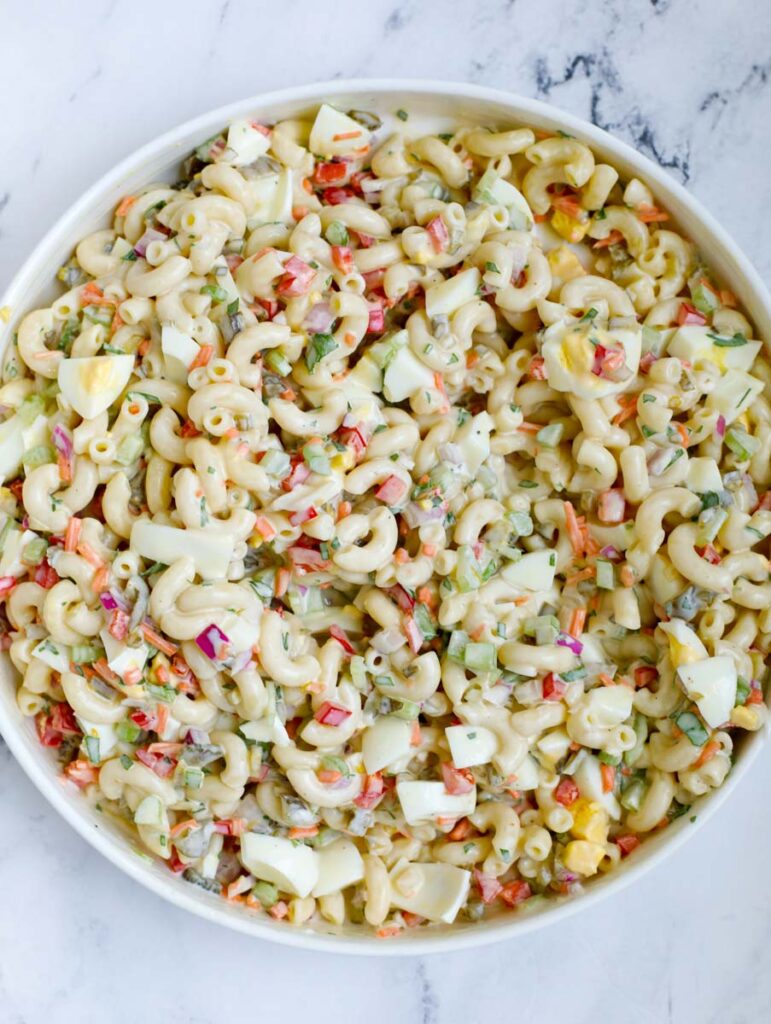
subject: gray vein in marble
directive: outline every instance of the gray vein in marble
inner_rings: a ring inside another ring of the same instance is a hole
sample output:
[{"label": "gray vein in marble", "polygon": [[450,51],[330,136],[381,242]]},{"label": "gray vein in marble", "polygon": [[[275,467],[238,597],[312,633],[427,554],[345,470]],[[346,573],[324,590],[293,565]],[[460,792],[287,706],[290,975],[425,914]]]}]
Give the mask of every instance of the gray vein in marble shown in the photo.
[{"label": "gray vein in marble", "polygon": [[439,1024],[439,1013],[438,1000],[427,974],[425,963],[421,960],[417,964],[417,978],[420,989],[420,1000],[421,1024]]},{"label": "gray vein in marble", "polygon": [[739,99],[748,94],[756,94],[768,84],[771,73],[771,58],[763,64],[753,64],[744,79],[735,88],[727,88],[711,91],[698,108],[701,113],[713,112],[712,127],[714,128],[728,108]]}]

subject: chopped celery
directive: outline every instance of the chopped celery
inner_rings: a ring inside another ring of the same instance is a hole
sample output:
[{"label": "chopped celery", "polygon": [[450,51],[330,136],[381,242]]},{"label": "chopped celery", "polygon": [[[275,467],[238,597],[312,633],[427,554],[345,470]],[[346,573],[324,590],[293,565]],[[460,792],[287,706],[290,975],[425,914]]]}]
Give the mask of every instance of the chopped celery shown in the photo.
[{"label": "chopped celery", "polygon": [[447,655],[452,659],[464,664],[464,652],[469,640],[468,634],[460,630],[454,630],[451,635],[447,651]]},{"label": "chopped celery", "polygon": [[733,424],[726,433],[725,438],[725,443],[737,457],[742,462],[747,461],[757,452],[760,447],[760,441],[741,428]]},{"label": "chopped celery", "polygon": [[596,563],[596,582],[599,589],[613,590],[615,586],[614,571],[614,564],[608,561],[598,559]]},{"label": "chopped celery", "polygon": [[746,701],[751,689],[749,684],[745,677],[739,676],[737,680],[736,699],[735,706],[742,706]]},{"label": "chopped celery", "polygon": [[264,909],[269,909],[275,905],[278,901],[279,897],[278,889],[271,883],[264,881],[258,881],[252,889],[252,894],[259,902]]},{"label": "chopped celery", "polygon": [[278,375],[285,377],[289,375],[292,369],[291,365],[280,348],[273,348],[264,357],[265,365],[272,371]]},{"label": "chopped celery", "polygon": [[79,644],[71,646],[70,660],[76,664],[90,664],[97,660],[104,655],[104,649],[100,646],[85,644]]},{"label": "chopped celery", "polygon": [[22,561],[26,564],[36,566],[40,564],[45,556],[48,546],[47,540],[37,537],[26,544],[22,551]]},{"label": "chopped celery", "polygon": [[321,762],[322,768],[331,771],[338,771],[343,777],[347,778],[351,777],[351,770],[345,760],[337,755],[327,754],[322,757]]},{"label": "chopped celery", "polygon": [[291,464],[290,457],[286,452],[275,449],[268,449],[265,453],[260,461],[259,465],[267,473],[278,478],[283,478],[289,473]]},{"label": "chopped celery", "polygon": [[521,511],[511,511],[506,513],[506,518],[516,533],[522,537],[532,535],[534,527],[533,521],[529,513]]},{"label": "chopped celery", "polygon": [[349,243],[349,237],[348,232],[344,224],[340,221],[334,220],[327,226],[325,234],[326,239],[331,245],[340,246],[347,246]]},{"label": "chopped celery", "polygon": [[120,741],[132,744],[136,742],[142,731],[138,725],[129,719],[127,719],[118,723],[116,727],[116,733]]},{"label": "chopped celery", "polygon": [[354,686],[361,691],[365,690],[367,686],[367,673],[364,658],[359,655],[354,655],[351,659],[349,669]]},{"label": "chopped celery", "polygon": [[99,737],[93,736],[85,736],[83,742],[86,754],[90,762],[97,765],[100,761],[100,742]]},{"label": "chopped celery", "polygon": [[57,458],[56,452],[51,445],[43,444],[34,447],[25,452],[22,458],[22,462],[26,467],[33,468],[49,463],[55,462]]},{"label": "chopped celery", "polygon": [[337,343],[333,335],[317,333],[313,335],[306,349],[305,360],[308,371],[313,373],[318,363],[327,355],[337,348]]},{"label": "chopped celery", "polygon": [[643,714],[635,714],[634,727],[637,738],[635,746],[624,753],[624,761],[626,765],[633,766],[637,761],[641,755],[648,735],[648,727],[647,720]]},{"label": "chopped celery", "polygon": [[641,779],[633,778],[626,785],[623,789],[619,798],[619,801],[624,808],[631,811],[639,810],[646,788],[645,782]]},{"label": "chopped celery", "polygon": [[726,509],[718,506],[714,506],[706,509],[700,513],[698,520],[698,529],[696,537],[696,541],[698,545],[704,545],[713,541],[728,518],[728,513]]},{"label": "chopped celery", "polygon": [[553,423],[541,428],[536,435],[536,441],[545,447],[554,448],[560,443],[564,432],[564,423]]},{"label": "chopped celery", "polygon": [[115,457],[115,461],[125,466],[131,465],[137,461],[143,452],[145,443],[142,434],[130,434],[123,438],[118,446]]},{"label": "chopped celery", "polygon": [[396,717],[407,720],[412,720],[417,719],[420,713],[420,705],[416,703],[408,701],[402,701],[398,707],[392,712]]},{"label": "chopped celery", "polygon": [[329,459],[322,445],[318,444],[307,444],[303,447],[302,451],[305,462],[310,470],[320,475],[331,475],[331,468]]},{"label": "chopped celery", "polygon": [[264,601],[271,601],[275,594],[275,577],[276,573],[274,569],[265,569],[255,574],[248,582],[255,593]]},{"label": "chopped celery", "polygon": [[43,399],[40,395],[35,394],[27,397],[22,401],[18,408],[17,413],[19,419],[24,426],[30,426],[38,416],[45,413],[45,403]]},{"label": "chopped celery", "polygon": [[719,297],[715,290],[703,279],[701,279],[691,287],[691,300],[694,307],[705,315],[709,315],[719,307],[720,303]]},{"label": "chopped celery", "polygon": [[694,746],[704,746],[709,738],[709,734],[698,717],[694,713],[685,711],[679,714],[675,720],[675,723],[678,727],[687,737]]},{"label": "chopped celery", "polygon": [[183,783],[186,788],[194,789],[198,789],[202,788],[204,780],[204,773],[202,768],[197,766],[190,767],[186,765],[183,775]]},{"label": "chopped celery", "polygon": [[470,642],[465,647],[463,656],[465,666],[471,670],[479,673],[492,672],[496,670],[497,666],[496,650],[492,643]]},{"label": "chopped celery", "polygon": [[458,559],[454,574],[459,589],[463,594],[480,588],[482,582],[482,578],[476,558],[470,545],[462,545],[458,551]]}]

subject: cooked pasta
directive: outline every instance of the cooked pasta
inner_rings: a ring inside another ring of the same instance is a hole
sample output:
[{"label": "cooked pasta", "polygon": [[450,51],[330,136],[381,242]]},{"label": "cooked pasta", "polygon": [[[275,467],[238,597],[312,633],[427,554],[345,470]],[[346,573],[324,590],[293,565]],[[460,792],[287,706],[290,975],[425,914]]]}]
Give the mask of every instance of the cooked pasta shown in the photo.
[{"label": "cooked pasta", "polygon": [[322,106],[313,118],[269,125],[243,120],[197,148],[175,186],[155,182],[119,203],[111,226],[85,237],[59,273],[65,294],[20,319],[5,352],[0,393],[3,643],[19,673],[18,706],[97,810],[127,823],[138,847],[213,894],[295,925],[365,925],[384,938],[411,927],[478,919],[577,892],[726,779],[738,730],[758,730],[768,718],[762,690],[771,627],[768,537],[771,532],[771,365],[746,316],[641,181],[625,180],[578,139],[520,128],[475,126],[436,136],[411,132],[403,110],[388,130],[371,114]]}]

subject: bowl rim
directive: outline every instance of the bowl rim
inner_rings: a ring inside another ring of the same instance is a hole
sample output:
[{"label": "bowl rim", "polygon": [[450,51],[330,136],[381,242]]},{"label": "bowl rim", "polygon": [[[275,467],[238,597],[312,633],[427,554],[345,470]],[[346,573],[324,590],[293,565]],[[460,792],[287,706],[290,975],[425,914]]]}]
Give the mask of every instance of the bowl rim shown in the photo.
[{"label": "bowl rim", "polygon": [[[517,915],[460,931],[410,935],[409,941],[381,942],[374,935],[346,936],[319,933],[266,921],[257,915],[231,913],[215,900],[202,899],[191,885],[191,894],[173,888],[144,865],[141,860],[97,827],[96,815],[77,808],[66,799],[45,758],[33,753],[9,707],[0,700],[0,732],[23,771],[52,807],[95,849],[126,874],[163,899],[202,918],[250,936],[294,948],[351,955],[380,956],[421,955],[479,947],[525,935],[584,910],[627,887],[672,854],[723,805],[760,752],[770,728],[746,736],[741,756],[725,783],[699,804],[698,821],[692,826],[677,822],[668,839],[638,862],[608,876],[581,896],[555,903],[550,909],[529,916]],[[257,107],[266,110],[271,105],[331,101],[344,94],[373,94],[380,98],[408,93],[430,98],[469,100],[498,105],[513,119],[527,123],[528,116],[568,130],[636,169],[649,182],[700,222],[705,232],[732,258],[734,270],[759,309],[771,320],[771,299],[758,272],[736,243],[695,197],[649,158],[606,131],[551,104],[496,88],[447,80],[399,78],[352,78],[305,84],[262,93],[222,105],[170,128],[130,153],[99,178],[69,206],[40,239],[6,287],[0,304],[13,308],[21,302],[26,281],[34,276],[35,268],[72,228],[126,177],[138,172],[148,159],[174,147],[181,137],[196,132],[206,133]]]}]

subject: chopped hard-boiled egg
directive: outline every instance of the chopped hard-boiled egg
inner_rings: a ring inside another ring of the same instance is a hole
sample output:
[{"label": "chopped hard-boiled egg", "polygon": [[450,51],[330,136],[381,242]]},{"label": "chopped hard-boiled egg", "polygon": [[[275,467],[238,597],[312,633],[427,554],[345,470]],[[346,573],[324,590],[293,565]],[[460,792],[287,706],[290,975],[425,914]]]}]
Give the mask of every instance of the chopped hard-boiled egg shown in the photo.
[{"label": "chopped hard-boiled egg", "polygon": [[246,120],[233,121],[229,127],[226,142],[226,148],[221,157],[234,166],[243,166],[251,163],[266,153],[270,146],[270,136],[261,126],[257,127],[255,122]]},{"label": "chopped hard-boiled egg", "polygon": [[29,530],[23,530],[11,529],[6,535],[0,556],[0,576],[18,576],[26,572],[28,568],[24,563],[22,558],[25,547],[30,542],[37,539],[37,534]]},{"label": "chopped hard-boiled egg", "polygon": [[501,571],[501,576],[510,584],[533,592],[548,591],[553,584],[556,567],[556,553],[548,548],[524,554],[517,562],[507,563]]},{"label": "chopped hard-boiled egg", "polygon": [[526,754],[523,760],[517,767],[513,774],[510,784],[510,788],[519,791],[530,791],[537,788],[539,784],[539,766],[535,759],[529,754]]},{"label": "chopped hard-boiled egg", "polygon": [[563,863],[568,870],[586,877],[593,875],[597,872],[600,863],[605,854],[605,845],[585,840],[572,840],[566,844],[563,856]]},{"label": "chopped hard-boiled egg", "polygon": [[477,297],[480,285],[480,274],[477,268],[473,267],[428,288],[425,293],[426,303],[426,313],[431,318],[441,315],[450,315],[455,312],[463,305]]},{"label": "chopped hard-boiled egg", "polygon": [[364,879],[364,864],[361,854],[353,842],[348,839],[342,839],[324,847],[318,851],[318,879],[312,890],[312,896],[316,898],[337,892]]},{"label": "chopped hard-boiled egg", "polygon": [[456,768],[462,768],[489,763],[498,750],[498,741],[494,732],[482,726],[456,725],[445,728],[445,734],[449,745],[453,763]]},{"label": "chopped hard-boiled egg", "polygon": [[711,411],[715,411],[723,415],[727,426],[746,411],[753,403],[757,395],[761,394],[764,388],[763,381],[741,370],[729,369],[718,382],[713,391],[706,396],[706,408]]},{"label": "chopped hard-boiled egg", "polygon": [[129,646],[115,639],[106,628],[100,631],[100,637],[104,646],[108,665],[116,674],[123,678],[127,672],[139,671],[143,670],[149,654],[149,647],[143,642],[137,647]]},{"label": "chopped hard-boiled egg", "polygon": [[16,477],[22,468],[22,458],[27,447],[23,437],[23,424],[18,416],[13,416],[0,424],[0,482]]},{"label": "chopped hard-boiled egg", "polygon": [[413,729],[412,722],[391,715],[378,718],[365,732],[362,741],[363,762],[367,772],[371,775],[398,762],[410,754]]},{"label": "chopped hard-boiled egg", "polygon": [[361,124],[341,111],[328,104],[321,104],[310,133],[309,148],[313,154],[324,157],[350,155],[368,146],[370,141],[370,132]]},{"label": "chopped hard-boiled egg", "polygon": [[701,494],[708,492],[720,492],[723,488],[721,473],[717,463],[714,459],[706,457],[689,458],[688,473],[686,478],[685,485],[689,490]]},{"label": "chopped hard-boiled egg", "polygon": [[612,728],[624,722],[631,715],[633,703],[633,690],[628,686],[621,684],[610,686],[599,686],[591,690],[583,696],[577,704],[581,709],[589,725],[593,727],[604,728]]},{"label": "chopped hard-boiled egg", "polygon": [[58,383],[63,396],[74,410],[85,419],[92,419],[108,409],[119,396],[128,383],[134,367],[134,357],[130,355],[101,355],[89,357],[71,357],[60,362],[58,372]]},{"label": "chopped hard-boiled egg", "polygon": [[442,781],[413,781],[405,780],[397,783],[396,790],[407,824],[416,824],[426,821],[432,821],[440,817],[454,819],[466,816],[474,811],[476,804],[476,786],[467,793],[459,794],[449,794]]},{"label": "chopped hard-boiled egg", "polygon": [[71,651],[68,645],[53,641],[50,637],[45,637],[32,651],[32,656],[48,665],[56,671],[61,672],[70,671]]},{"label": "chopped hard-boiled egg", "polygon": [[88,746],[89,758],[93,761],[102,762],[115,750],[118,740],[114,725],[105,723],[94,723],[77,714],[77,721],[85,737],[99,740],[98,744],[92,744]]},{"label": "chopped hard-boiled egg", "polygon": [[130,542],[131,548],[143,557],[152,561],[168,564],[181,557],[191,557],[197,571],[204,579],[224,579],[233,553],[233,538],[203,530],[184,529],[138,520],[132,527]]},{"label": "chopped hard-boiled egg", "polygon": [[586,753],[580,760],[573,775],[574,780],[579,790],[580,796],[586,800],[601,805],[614,820],[618,820],[621,815],[621,807],[613,792],[605,792],[600,761],[595,755]]},{"label": "chopped hard-boiled egg", "polygon": [[164,806],[160,798],[154,794],[149,794],[141,800],[135,809],[133,819],[135,824],[150,828],[163,829],[167,822]]},{"label": "chopped hard-boiled egg", "polygon": [[490,433],[494,425],[493,420],[487,412],[480,412],[465,422],[456,432],[454,442],[460,449],[467,472],[475,477],[483,462],[490,456]]},{"label": "chopped hard-boiled egg", "polygon": [[293,195],[293,173],[291,169],[285,168],[277,175],[268,175],[258,179],[252,183],[252,193],[256,202],[255,208],[249,219],[250,228],[256,226],[267,223],[280,223],[289,224],[294,223],[292,215]]},{"label": "chopped hard-boiled egg", "polygon": [[697,366],[700,362],[708,361],[719,367],[723,371],[730,368],[749,371],[761,347],[761,341],[747,340],[735,345],[732,338],[723,338],[713,327],[697,325],[685,325],[678,328],[669,342],[668,347],[669,354]]},{"label": "chopped hard-boiled egg", "polygon": [[607,839],[609,826],[609,816],[607,810],[598,802],[581,797],[570,808],[573,818],[573,824],[570,830],[574,837],[596,843],[605,843]]},{"label": "chopped hard-boiled egg", "polygon": [[431,920],[451,924],[468,897],[471,875],[469,871],[445,863],[409,863],[405,865],[397,865],[390,876],[391,886],[391,903],[398,908]]},{"label": "chopped hard-boiled egg", "polygon": [[681,664],[677,669],[678,678],[689,696],[693,699],[706,723],[713,728],[717,728],[729,721],[732,710],[736,702],[737,680],[737,669],[734,661],[728,654],[705,658],[700,661]]},{"label": "chopped hard-boiled egg", "polygon": [[245,868],[257,878],[274,883],[281,890],[302,897],[308,896],[319,881],[319,856],[314,850],[302,843],[296,843],[286,838],[247,832],[241,837],[240,852],[240,859]]},{"label": "chopped hard-boiled egg", "polygon": [[664,623],[659,623],[658,628],[668,636],[671,665],[676,669],[685,664],[700,661],[707,657],[708,653],[704,645],[698,636],[682,619],[674,618]]},{"label": "chopped hard-boiled egg", "polygon": [[509,226],[517,230],[530,231],[534,228],[534,217],[527,201],[520,191],[508,181],[502,178],[490,167],[481,178],[474,191],[473,197],[476,202],[506,207],[509,215]]},{"label": "chopped hard-boiled egg", "polygon": [[[542,353],[549,385],[556,390],[573,394],[582,399],[602,398],[621,392],[637,372],[640,358],[642,328],[637,324],[608,330],[593,322],[583,321],[568,323],[560,321],[545,329],[543,336]],[[618,363],[619,357],[623,360],[618,366],[612,365],[614,358]]]},{"label": "chopped hard-boiled egg", "polygon": [[400,402],[410,397],[421,389],[431,389],[435,387],[434,373],[427,365],[420,361],[405,344],[397,350],[386,368],[383,379],[383,393],[389,402]]},{"label": "chopped hard-boiled egg", "polygon": [[195,340],[172,324],[163,324],[161,331],[161,346],[165,361],[167,376],[176,383],[187,384],[190,364],[197,358],[201,348]]}]

